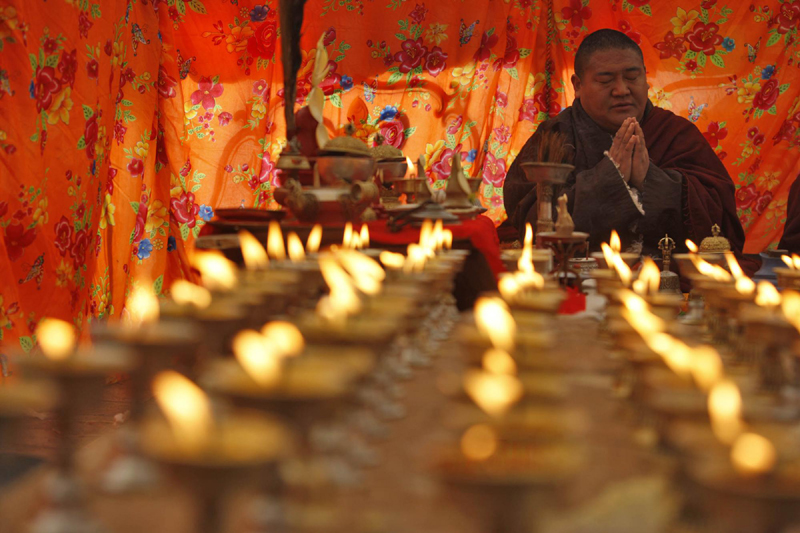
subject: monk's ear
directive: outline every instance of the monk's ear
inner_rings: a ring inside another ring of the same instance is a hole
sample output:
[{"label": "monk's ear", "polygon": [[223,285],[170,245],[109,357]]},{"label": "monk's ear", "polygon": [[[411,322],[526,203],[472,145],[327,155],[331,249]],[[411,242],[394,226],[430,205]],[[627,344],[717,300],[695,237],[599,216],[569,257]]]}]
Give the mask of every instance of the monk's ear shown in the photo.
[{"label": "monk's ear", "polygon": [[580,94],[581,82],[580,78],[575,74],[574,73],[571,77],[571,81],[574,89],[575,94],[575,98],[580,98]]}]

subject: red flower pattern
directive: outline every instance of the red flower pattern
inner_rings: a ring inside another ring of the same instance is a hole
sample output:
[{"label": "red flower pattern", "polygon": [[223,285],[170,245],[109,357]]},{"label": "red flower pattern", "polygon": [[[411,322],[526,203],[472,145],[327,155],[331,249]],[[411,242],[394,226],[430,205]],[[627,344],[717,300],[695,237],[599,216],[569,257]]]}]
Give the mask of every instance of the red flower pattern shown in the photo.
[{"label": "red flower pattern", "polygon": [[179,224],[186,224],[190,228],[194,228],[196,224],[196,219],[200,206],[194,203],[195,197],[193,193],[189,192],[182,192],[179,197],[175,197],[171,198],[170,203],[172,214]]},{"label": "red flower pattern", "polygon": [[34,93],[36,101],[37,113],[49,109],[53,98],[62,86],[56,78],[54,67],[46,66],[38,70],[34,82]]},{"label": "red flower pattern", "polygon": [[393,146],[397,148],[401,148],[405,140],[405,126],[399,119],[393,119],[392,120],[383,122],[380,127],[380,133],[384,138],[384,143]]},{"label": "red flower pattern", "polygon": [[66,217],[62,215],[61,219],[54,225],[55,237],[54,245],[64,257],[70,249],[73,230],[72,226]]},{"label": "red flower pattern", "polygon": [[277,22],[273,19],[268,19],[259,26],[248,40],[247,49],[252,56],[265,59],[272,59],[275,53],[277,33]]},{"label": "red flower pattern", "polygon": [[703,134],[707,141],[708,141],[712,148],[716,148],[718,145],[720,140],[724,139],[727,135],[728,131],[726,127],[720,128],[719,123],[717,122],[711,122],[708,126],[707,131]]},{"label": "red flower pattern", "polygon": [[753,104],[755,108],[767,111],[776,103],[780,93],[778,81],[774,78],[770,78],[761,88],[759,92],[754,95]]},{"label": "red flower pattern", "polygon": [[767,208],[771,202],[773,198],[773,193],[770,191],[765,191],[755,202],[753,210],[756,214],[761,215]]},{"label": "red flower pattern", "polygon": [[716,46],[720,45],[723,41],[723,36],[718,34],[719,26],[714,23],[705,23],[697,21],[691,31],[686,34],[685,38],[688,43],[691,50],[699,53],[701,52],[708,56],[714,55],[716,51]]},{"label": "red flower pattern", "polygon": [[190,99],[193,105],[202,104],[203,108],[207,110],[213,110],[216,104],[215,98],[221,96],[224,90],[224,89],[221,83],[214,83],[209,77],[202,77],[198,85],[198,90],[193,92],[190,97]]},{"label": "red flower pattern", "polygon": [[736,192],[736,203],[738,208],[743,209],[750,207],[758,196],[758,191],[753,183],[746,186],[739,187]]},{"label": "red flower pattern", "polygon": [[8,259],[13,262],[20,258],[24,254],[24,249],[32,244],[36,236],[36,228],[25,229],[23,225],[15,221],[8,225],[5,232],[5,243],[8,255]]},{"label": "red flower pattern", "polygon": [[497,43],[499,39],[496,33],[489,35],[486,31],[482,35],[480,45],[474,56],[475,61],[483,61],[491,57],[491,50]]},{"label": "red flower pattern", "polygon": [[426,57],[428,51],[426,46],[424,46],[422,38],[415,39],[407,39],[401,43],[401,50],[394,55],[394,60],[401,63],[398,68],[400,73],[407,73],[422,64]]},{"label": "red flower pattern", "polygon": [[686,50],[685,41],[684,37],[677,36],[671,31],[666,33],[663,41],[654,44],[654,48],[660,51],[659,59],[666,59],[673,57],[680,60]]},{"label": "red flower pattern", "polygon": [[506,172],[506,161],[503,159],[498,159],[491,153],[487,152],[484,162],[482,176],[484,181],[496,187],[501,187],[505,178]]},{"label": "red flower pattern", "polygon": [[581,0],[570,0],[570,6],[562,8],[562,17],[570,22],[574,28],[582,28],[584,20],[588,20],[592,14],[592,10],[587,6],[583,6]]},{"label": "red flower pattern", "polygon": [[776,18],[778,26],[776,31],[781,34],[785,34],[797,27],[800,22],[800,0],[797,0],[793,2],[786,2],[780,5],[780,8]]}]

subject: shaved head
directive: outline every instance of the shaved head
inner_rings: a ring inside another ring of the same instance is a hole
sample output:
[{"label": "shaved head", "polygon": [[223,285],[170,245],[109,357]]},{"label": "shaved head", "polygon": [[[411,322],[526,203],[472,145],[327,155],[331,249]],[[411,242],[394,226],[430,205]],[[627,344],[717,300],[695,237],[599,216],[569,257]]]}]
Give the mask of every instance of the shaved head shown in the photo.
[{"label": "shaved head", "polygon": [[639,46],[630,37],[619,31],[611,29],[601,29],[586,36],[579,46],[575,56],[575,61],[574,70],[578,77],[583,77],[586,67],[589,63],[591,57],[595,52],[615,49],[620,50],[630,50],[636,53],[643,63],[643,55]]}]

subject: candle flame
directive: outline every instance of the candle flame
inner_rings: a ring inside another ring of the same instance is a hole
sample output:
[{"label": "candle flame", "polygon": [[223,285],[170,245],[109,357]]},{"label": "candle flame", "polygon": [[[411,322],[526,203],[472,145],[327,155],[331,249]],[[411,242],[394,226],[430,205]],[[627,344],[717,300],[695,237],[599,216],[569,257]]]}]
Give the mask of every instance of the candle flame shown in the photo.
[{"label": "candle flame", "polygon": [[721,359],[717,351],[709,346],[704,346],[693,349],[692,353],[692,364],[691,369],[693,377],[699,388],[704,391],[709,391],[718,382],[722,379],[724,371]]},{"label": "candle flame", "polygon": [[434,225],[432,234],[431,239],[434,250],[438,251],[442,250],[444,237],[443,236],[443,224],[441,219],[437,219]]},{"label": "candle flame", "polygon": [[800,332],[800,293],[789,290],[785,290],[782,295],[782,300],[781,305],[784,316]]},{"label": "candle flame", "polygon": [[444,250],[448,250],[452,249],[453,243],[453,232],[449,229],[444,229],[442,235],[442,243]]},{"label": "candle flame", "polygon": [[285,249],[283,234],[280,225],[277,221],[271,221],[269,225],[267,243],[267,250],[270,257],[279,260],[284,260],[286,257],[286,247]]},{"label": "candle flame", "polygon": [[378,262],[362,253],[354,250],[335,250],[335,258],[340,262],[349,275],[353,285],[365,294],[372,295],[378,294],[381,290],[382,286],[382,282],[385,278],[385,272]]},{"label": "candle flame", "polygon": [[173,300],[180,305],[191,305],[199,309],[203,309],[208,308],[211,303],[212,299],[211,293],[205,288],[185,280],[176,280],[171,286],[170,293]]},{"label": "candle flame", "polygon": [[421,226],[420,232],[419,245],[429,253],[435,251],[436,247],[435,238],[433,232],[433,222],[429,219],[425,219]]},{"label": "candle flame", "polygon": [[696,254],[692,253],[690,256],[692,262],[699,273],[716,281],[724,282],[732,280],[732,276],[723,268],[718,265],[711,264]]},{"label": "candle flame", "polygon": [[387,251],[382,251],[379,256],[380,261],[387,269],[398,270],[402,268],[405,262],[405,257],[403,254]]},{"label": "candle flame", "polygon": [[321,272],[330,290],[330,294],[320,299],[317,306],[317,313],[327,320],[342,323],[348,315],[355,314],[361,310],[361,302],[353,286],[353,281],[347,273],[330,254],[323,254],[319,260]]},{"label": "candle flame", "polygon": [[280,357],[294,357],[302,354],[305,348],[305,344],[303,336],[299,329],[292,323],[284,321],[270,321],[262,327],[261,332],[266,342],[274,347],[277,355]]},{"label": "candle flame", "polygon": [[200,271],[203,285],[210,290],[228,291],[234,288],[237,282],[237,272],[235,264],[223,256],[221,252],[215,250],[213,251],[195,251],[192,260],[192,265]]},{"label": "candle flame", "polygon": [[637,294],[629,290],[624,289],[618,292],[618,295],[623,304],[628,310],[632,311],[635,316],[645,313],[649,313],[649,306],[646,301]]},{"label": "candle flame", "polygon": [[514,275],[502,275],[498,283],[498,289],[502,297],[506,300],[512,300],[522,290]]},{"label": "candle flame", "polygon": [[305,251],[302,242],[297,234],[293,232],[290,232],[287,237],[288,254],[291,262],[300,262],[305,260]]},{"label": "candle flame", "polygon": [[783,255],[782,254],[781,259],[787,266],[789,268],[793,270],[795,269],[793,258],[787,255]]},{"label": "candle flame", "polygon": [[428,253],[420,244],[412,243],[408,245],[406,259],[404,263],[403,269],[405,273],[421,272],[424,268],[428,258]]},{"label": "candle flame", "polygon": [[370,239],[369,232],[367,224],[363,224],[360,231],[360,242],[361,248],[370,248]]},{"label": "candle flame", "polygon": [[465,457],[474,461],[483,461],[489,458],[496,452],[498,445],[498,439],[495,431],[491,426],[484,424],[477,424],[468,428],[463,435],[460,442],[461,450]]},{"label": "candle flame", "polygon": [[661,279],[661,274],[659,268],[650,257],[645,257],[643,261],[643,266],[639,274],[639,278],[633,284],[634,291],[640,294],[656,294],[659,290]]},{"label": "candle flame", "polygon": [[411,178],[415,178],[414,169],[414,165],[410,157],[406,156],[407,168],[407,172],[410,176]]},{"label": "candle flame", "polygon": [[67,358],[74,352],[76,344],[76,337],[73,326],[68,322],[55,318],[44,318],[39,323],[36,329],[36,336],[39,346],[46,357],[52,360],[62,360]]},{"label": "candle flame", "polygon": [[257,331],[246,329],[237,333],[232,342],[234,354],[237,360],[250,377],[260,385],[264,387],[269,387],[274,385],[279,381],[281,373],[280,358],[273,344],[268,343],[264,336]]},{"label": "candle flame", "polygon": [[240,230],[238,236],[245,264],[248,270],[252,271],[259,270],[267,269],[269,261],[267,252],[262,244],[247,230]]},{"label": "candle flame", "polygon": [[129,315],[129,326],[134,327],[141,327],[143,324],[156,322],[159,317],[159,306],[158,299],[153,291],[151,283],[147,280],[140,280],[140,283],[135,287],[127,298],[125,307]]},{"label": "candle flame", "polygon": [[345,225],[343,237],[343,242],[342,244],[345,249],[349,249],[354,248],[353,239],[354,234],[353,229],[352,223],[348,221]]},{"label": "candle flame", "polygon": [[617,253],[621,253],[621,241],[619,235],[616,230],[612,230],[610,237],[609,244],[612,250]]},{"label": "candle flame", "polygon": [[614,258],[617,254],[607,243],[603,242],[601,245],[601,249],[608,268],[613,269]]},{"label": "candle flame", "polygon": [[713,386],[708,397],[708,408],[713,432],[720,441],[726,444],[732,444],[742,431],[741,411],[742,403],[741,394],[736,384],[727,379],[723,379]]},{"label": "candle flame", "polygon": [[763,307],[773,308],[781,304],[781,296],[773,284],[766,281],[760,281],[757,285],[757,292],[755,300],[756,304]]},{"label": "candle flame", "polygon": [[492,374],[478,370],[474,370],[465,374],[464,381],[465,390],[472,400],[485,412],[491,416],[496,417],[502,416],[512,406],[519,401],[523,394],[523,386],[516,376],[504,374]]},{"label": "candle flame", "polygon": [[532,225],[528,222],[526,222],[524,241],[523,245],[523,249],[531,249],[533,242],[533,234]]},{"label": "candle flame", "polygon": [[478,329],[489,338],[494,347],[510,352],[514,349],[516,330],[516,323],[507,306],[503,300],[493,297],[480,297],[475,304],[475,318]]},{"label": "candle flame", "polygon": [[745,433],[738,437],[734,443],[730,455],[733,466],[738,473],[744,476],[753,476],[769,472],[773,470],[777,461],[777,453],[772,443],[767,439],[760,435],[752,433]]},{"label": "candle flame", "polygon": [[690,239],[686,239],[685,243],[690,253],[696,253],[698,252],[698,248],[696,244],[691,240]]},{"label": "candle flame", "polygon": [[495,348],[491,348],[485,352],[482,359],[483,369],[492,374],[508,374],[513,375],[517,373],[517,367],[515,362],[508,352]]},{"label": "candle flame", "polygon": [[735,288],[738,293],[745,295],[751,294],[755,291],[756,287],[755,283],[745,275],[733,253],[727,251],[724,255],[729,266],[729,269],[735,280]]},{"label": "candle flame", "polygon": [[187,452],[198,452],[206,446],[210,438],[213,427],[213,421],[210,402],[208,396],[195,384],[187,378],[176,372],[169,370],[157,374],[153,381],[153,390],[156,401],[167,419],[172,429],[177,445]]},{"label": "candle flame", "polygon": [[624,287],[629,287],[631,283],[632,275],[631,271],[627,264],[624,261],[618,253],[613,256],[613,267],[619,276],[622,283]]},{"label": "candle flame", "polygon": [[320,247],[322,236],[322,228],[320,224],[315,224],[309,234],[306,245],[306,249],[307,253],[312,254],[318,252]]}]

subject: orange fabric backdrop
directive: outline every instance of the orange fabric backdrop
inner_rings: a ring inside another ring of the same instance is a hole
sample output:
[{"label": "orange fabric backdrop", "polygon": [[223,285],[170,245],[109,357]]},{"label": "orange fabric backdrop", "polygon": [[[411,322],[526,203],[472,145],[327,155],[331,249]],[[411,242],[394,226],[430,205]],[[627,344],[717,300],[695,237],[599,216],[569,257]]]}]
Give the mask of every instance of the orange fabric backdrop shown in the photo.
[{"label": "orange fabric backdrop", "polygon": [[[121,316],[125,295],[135,283],[153,282],[159,292],[186,273],[186,257],[198,232],[219,207],[270,205],[276,158],[284,141],[277,0],[8,0],[0,5],[0,280],[0,334],[6,344],[30,349],[36,323],[47,315],[73,320],[80,329],[91,319]],[[429,176],[438,182],[448,174],[451,154],[461,151],[469,174],[483,176],[482,201],[495,221],[502,221],[502,183],[506,169],[547,112],[556,113],[571,100],[570,74],[574,50],[584,35],[603,26],[623,30],[642,45],[655,103],[692,119],[715,147],[739,187],[737,197],[751,253],[778,241],[785,216],[787,189],[798,171],[800,110],[797,41],[800,1],[725,4],[715,0],[552,0],[484,0],[440,2],[412,0],[310,0],[306,6],[298,100],[306,98],[317,40],[323,34],[332,69],[324,84],[329,130],[351,119],[365,138],[378,131],[412,158],[426,153]],[[546,59],[549,50],[554,66],[550,109],[546,109]]]}]

